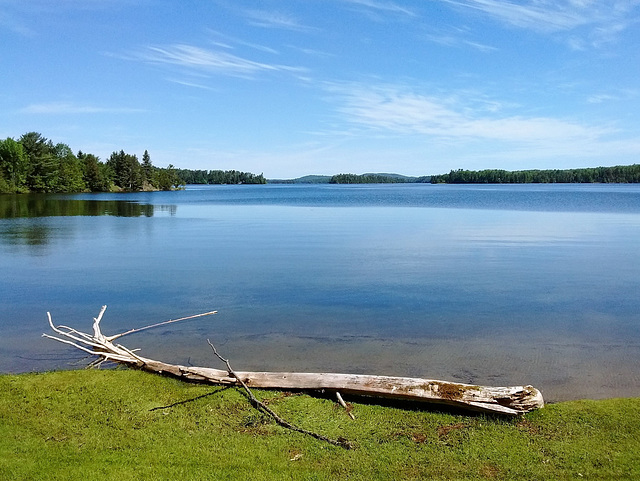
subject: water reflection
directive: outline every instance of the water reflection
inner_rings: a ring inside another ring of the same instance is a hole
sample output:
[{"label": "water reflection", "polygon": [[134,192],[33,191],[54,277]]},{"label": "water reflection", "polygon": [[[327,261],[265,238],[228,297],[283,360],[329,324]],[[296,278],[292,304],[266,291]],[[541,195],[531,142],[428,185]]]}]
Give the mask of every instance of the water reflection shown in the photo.
[{"label": "water reflection", "polygon": [[[104,200],[80,199],[63,196],[41,195],[0,195],[0,243],[11,245],[42,246],[47,245],[54,230],[60,230],[60,223],[54,227],[45,219],[52,217],[83,216],[87,217],[102,216],[127,217],[152,217],[160,212],[175,217],[177,210],[177,205],[156,205],[125,200]],[[12,221],[1,222],[5,219],[12,219]],[[27,222],[20,222],[21,218]]]},{"label": "water reflection", "polygon": [[23,244],[29,246],[37,246],[47,244],[49,236],[49,230],[48,226],[39,224],[24,224],[20,225],[10,225],[6,227],[0,227],[0,241],[12,245]]},{"label": "water reflection", "polygon": [[[13,195],[11,196],[0,196],[0,218],[4,219],[30,217],[83,216],[97,216],[108,215],[122,217],[153,217],[155,205],[119,200],[81,200],[66,198],[60,198],[44,195]],[[176,208],[176,206],[165,206],[170,207]]]}]

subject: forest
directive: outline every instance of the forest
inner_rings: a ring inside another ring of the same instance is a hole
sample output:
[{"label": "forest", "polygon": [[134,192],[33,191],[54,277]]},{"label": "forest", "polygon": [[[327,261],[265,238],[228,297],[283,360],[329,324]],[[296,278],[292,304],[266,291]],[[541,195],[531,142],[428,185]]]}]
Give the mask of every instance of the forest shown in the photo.
[{"label": "forest", "polygon": [[222,171],[224,170],[201,170],[177,169],[176,173],[184,184],[266,184],[267,181],[262,174],[256,175],[251,173],[232,170]]},{"label": "forest", "polygon": [[360,175],[354,174],[343,174],[345,173],[335,175],[330,178],[329,183],[336,184],[359,184],[382,183],[420,183],[425,182],[424,177],[408,177],[396,174],[364,174]]},{"label": "forest", "polygon": [[640,164],[633,165],[574,169],[534,170],[510,171],[493,169],[477,171],[461,170],[463,169],[453,170],[448,174],[430,176],[432,184],[446,183],[455,184],[490,184],[513,183],[640,183]]},{"label": "forest", "polygon": [[140,162],[137,156],[122,151],[115,152],[104,162],[93,154],[80,152],[75,154],[67,144],[55,143],[36,132],[27,132],[17,140],[10,138],[0,141],[0,193],[26,193],[30,192],[45,193],[106,192],[157,190],[172,190],[183,185],[174,167],[160,168],[153,165],[149,153],[145,150]]}]

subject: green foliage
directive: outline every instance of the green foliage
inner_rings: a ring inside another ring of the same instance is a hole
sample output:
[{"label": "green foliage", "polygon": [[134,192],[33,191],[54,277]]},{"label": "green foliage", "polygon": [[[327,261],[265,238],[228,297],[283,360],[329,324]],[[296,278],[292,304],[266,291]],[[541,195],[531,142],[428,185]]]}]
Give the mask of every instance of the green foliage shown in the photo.
[{"label": "green foliage", "polygon": [[54,184],[56,192],[80,192],[86,189],[83,177],[83,166],[81,162],[73,153],[69,147],[65,144],[58,144],[54,147],[54,151],[57,161],[57,178]]},{"label": "green foliage", "polygon": [[5,192],[16,192],[21,190],[26,182],[29,160],[22,144],[10,138],[4,140],[0,140],[0,193]]},{"label": "green foliage", "polygon": [[302,177],[291,179],[269,179],[267,183],[274,184],[326,184],[330,182],[331,176],[318,175],[307,175]]},{"label": "green foliage", "polygon": [[113,152],[107,161],[107,165],[113,173],[113,179],[116,186],[125,191],[138,191],[142,189],[144,180],[142,168],[136,155],[127,154],[122,150],[119,152]]},{"label": "green foliage", "polygon": [[178,169],[177,174],[183,184],[266,184],[266,180],[262,174],[257,175],[252,173],[244,172],[233,170],[224,171],[220,170],[200,170]]},{"label": "green foliage", "polygon": [[406,183],[407,179],[403,177],[380,174],[364,174],[360,175],[352,174],[338,174],[331,177],[329,183],[336,184],[360,184],[383,183]]},{"label": "green foliage", "polygon": [[461,170],[453,170],[448,174],[431,176],[431,183],[474,184],[488,183],[492,184],[499,183],[636,183],[640,182],[640,164],[632,164],[634,165],[577,169],[555,170],[536,170],[508,171],[495,169],[478,171]]},{"label": "green foliage", "polygon": [[93,192],[107,192],[111,190],[111,186],[112,184],[110,179],[111,173],[110,169],[103,163],[101,163],[98,157],[92,154],[84,154],[79,151],[78,157],[82,163],[83,179],[87,189]]},{"label": "green foliage", "polygon": [[19,141],[23,146],[29,162],[29,168],[27,173],[26,186],[30,191],[37,192],[56,192],[57,174],[56,168],[58,163],[54,151],[54,147],[51,141],[50,141],[37,132],[30,132],[23,135]]},{"label": "green foliage", "polygon": [[353,403],[354,422],[332,399],[313,398],[307,395],[255,390],[255,394],[279,415],[297,425],[335,438],[342,436],[356,444],[356,449],[348,451],[281,428],[255,411],[238,389],[190,384],[142,372],[129,370],[83,371],[0,376],[0,479],[129,480],[185,479],[313,479],[322,480],[345,479],[379,480],[394,479],[640,479],[640,398],[553,404],[517,419],[451,413],[425,408]]},{"label": "green foliage", "polygon": [[169,164],[168,168],[162,169],[155,169],[153,176],[153,183],[159,190],[166,191],[172,190],[181,186],[185,184],[178,175],[176,170],[173,165]]},{"label": "green foliage", "polygon": [[76,157],[68,145],[61,143],[55,144],[37,132],[27,132],[17,141],[11,138],[0,140],[0,193],[37,192],[47,193],[64,192],[108,192],[114,190],[134,191],[145,190],[171,190],[184,184],[172,165],[165,169],[153,167],[149,153],[145,149],[142,163],[139,162],[137,156],[126,153],[122,150],[113,153],[105,164],[97,156],[79,151]]},{"label": "green foliage", "polygon": [[143,182],[152,183],[153,174],[154,168],[151,162],[150,155],[146,149],[143,154],[141,167],[143,176]]}]

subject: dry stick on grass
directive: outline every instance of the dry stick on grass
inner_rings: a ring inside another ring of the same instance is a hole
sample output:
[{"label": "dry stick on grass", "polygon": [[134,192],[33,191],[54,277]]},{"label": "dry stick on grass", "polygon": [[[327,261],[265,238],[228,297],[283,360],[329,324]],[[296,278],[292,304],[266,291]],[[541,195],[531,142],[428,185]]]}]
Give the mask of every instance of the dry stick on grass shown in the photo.
[{"label": "dry stick on grass", "polygon": [[257,399],[246,384],[235,372],[231,367],[228,359],[223,358],[217,351],[214,345],[207,339],[208,344],[212,349],[214,354],[226,365],[228,372],[231,377],[235,378],[245,391],[253,407],[268,414],[281,426],[293,431],[298,432],[346,449],[352,449],[353,447],[349,441],[341,437],[336,440],[329,438],[325,436],[296,426],[288,422],[280,417],[265,404]]},{"label": "dry stick on grass", "polygon": [[339,391],[335,392],[338,403],[344,408],[349,416],[352,420],[355,420],[355,417],[351,411],[351,407],[346,404],[341,395]]}]

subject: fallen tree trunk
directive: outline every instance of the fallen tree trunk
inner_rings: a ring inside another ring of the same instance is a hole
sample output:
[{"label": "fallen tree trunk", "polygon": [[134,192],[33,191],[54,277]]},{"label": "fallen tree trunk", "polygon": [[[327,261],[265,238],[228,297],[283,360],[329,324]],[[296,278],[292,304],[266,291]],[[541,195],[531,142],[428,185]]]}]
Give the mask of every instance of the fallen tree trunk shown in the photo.
[{"label": "fallen tree trunk", "polygon": [[93,334],[87,334],[65,326],[55,326],[48,312],[49,325],[60,337],[43,334],[43,336],[68,344],[98,357],[93,364],[111,361],[155,373],[168,375],[187,380],[222,385],[240,385],[237,377],[251,388],[287,389],[300,390],[326,390],[357,395],[421,402],[438,403],[477,411],[510,415],[522,414],[544,406],[543,398],[539,390],[531,386],[491,387],[417,378],[350,374],[282,372],[248,372],[236,371],[235,376],[224,370],[202,367],[193,367],[171,364],[138,356],[134,351],[112,341],[136,330],[112,336],[104,336],[100,329],[100,322],[107,306],[103,306],[99,316],[93,320]]}]

